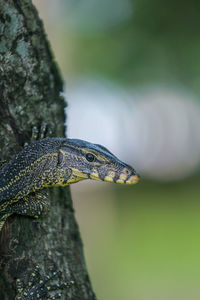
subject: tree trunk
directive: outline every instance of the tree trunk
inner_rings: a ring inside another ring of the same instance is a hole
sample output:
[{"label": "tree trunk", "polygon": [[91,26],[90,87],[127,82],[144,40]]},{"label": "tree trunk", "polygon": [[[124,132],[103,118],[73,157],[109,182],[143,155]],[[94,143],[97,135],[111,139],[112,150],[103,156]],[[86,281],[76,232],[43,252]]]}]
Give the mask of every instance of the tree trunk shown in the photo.
[{"label": "tree trunk", "polygon": [[[43,121],[47,124],[47,129],[51,127],[54,136],[63,137],[65,133],[64,123],[65,119],[64,110],[65,104],[64,100],[60,94],[63,90],[63,83],[49,46],[41,21],[35,8],[29,0],[0,0],[0,142],[1,160],[9,160],[12,155],[20,151],[25,144],[30,142],[32,130],[34,126],[40,127]],[[92,289],[85,264],[80,236],[77,224],[75,220],[69,188],[55,188],[49,190],[50,196],[50,210],[47,216],[36,219],[17,215],[9,217],[1,234],[0,281],[0,299],[14,299],[16,295],[16,277],[26,282],[37,264],[41,270],[41,273],[46,275],[56,270],[61,270],[64,282],[75,281],[72,286],[63,290],[62,299],[96,299]]]}]

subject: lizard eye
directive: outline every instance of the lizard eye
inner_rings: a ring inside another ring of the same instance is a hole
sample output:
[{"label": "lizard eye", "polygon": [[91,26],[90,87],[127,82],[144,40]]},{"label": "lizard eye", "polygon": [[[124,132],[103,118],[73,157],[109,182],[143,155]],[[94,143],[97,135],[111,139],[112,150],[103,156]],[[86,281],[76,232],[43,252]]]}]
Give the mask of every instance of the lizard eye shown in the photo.
[{"label": "lizard eye", "polygon": [[87,161],[92,162],[95,160],[95,156],[93,154],[89,153],[87,153],[86,156]]}]

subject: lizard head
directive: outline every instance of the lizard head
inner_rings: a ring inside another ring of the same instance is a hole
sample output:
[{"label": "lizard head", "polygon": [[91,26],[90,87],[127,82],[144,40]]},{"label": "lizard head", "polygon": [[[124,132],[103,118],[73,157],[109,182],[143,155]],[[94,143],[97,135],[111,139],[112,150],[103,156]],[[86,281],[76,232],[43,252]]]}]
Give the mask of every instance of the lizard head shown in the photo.
[{"label": "lizard head", "polygon": [[134,169],[130,166],[126,164],[121,161],[108,150],[104,147],[100,145],[87,142],[82,140],[74,139],[67,139],[63,142],[59,151],[58,158],[58,164],[60,169],[64,171],[68,174],[70,174],[67,184],[75,183],[81,180],[87,179],[91,179],[122,184],[134,184],[138,182],[139,176]]}]

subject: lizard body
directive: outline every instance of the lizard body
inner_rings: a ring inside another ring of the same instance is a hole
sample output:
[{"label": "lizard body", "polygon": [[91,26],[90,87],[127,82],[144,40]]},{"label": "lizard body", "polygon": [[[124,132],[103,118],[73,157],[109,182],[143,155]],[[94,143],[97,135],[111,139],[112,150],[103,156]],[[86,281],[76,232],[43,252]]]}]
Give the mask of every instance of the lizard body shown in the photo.
[{"label": "lizard body", "polygon": [[1,230],[8,216],[14,213],[37,217],[45,213],[48,209],[47,192],[46,188],[56,186],[64,186],[86,179],[91,179],[124,184],[133,184],[137,182],[139,178],[134,169],[128,165],[122,162],[108,150],[104,147],[99,145],[80,140],[61,138],[44,138],[28,145],[0,169],[0,230]]}]

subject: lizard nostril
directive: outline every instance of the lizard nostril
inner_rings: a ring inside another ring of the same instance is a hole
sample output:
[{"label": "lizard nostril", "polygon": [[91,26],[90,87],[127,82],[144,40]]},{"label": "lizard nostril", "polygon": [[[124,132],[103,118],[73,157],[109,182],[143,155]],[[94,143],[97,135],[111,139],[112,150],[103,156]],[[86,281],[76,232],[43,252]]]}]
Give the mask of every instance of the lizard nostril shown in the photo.
[{"label": "lizard nostril", "polygon": [[127,169],[125,169],[125,174],[128,175],[130,174],[130,171]]}]

